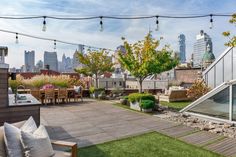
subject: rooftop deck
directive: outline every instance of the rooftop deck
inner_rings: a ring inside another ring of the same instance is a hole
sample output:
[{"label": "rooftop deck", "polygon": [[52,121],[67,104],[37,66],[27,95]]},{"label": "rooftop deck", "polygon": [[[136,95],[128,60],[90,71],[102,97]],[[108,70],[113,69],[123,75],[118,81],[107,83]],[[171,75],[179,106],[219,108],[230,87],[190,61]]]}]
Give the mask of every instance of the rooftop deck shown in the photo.
[{"label": "rooftop deck", "polygon": [[[169,136],[174,137],[192,144],[204,147],[205,149],[209,149],[227,156],[232,156],[236,155],[236,140],[225,138],[216,134],[212,134],[208,132],[196,130],[193,128],[185,126],[169,121],[164,120],[157,117],[125,109],[110,104],[115,102],[107,101],[99,101],[88,99],[83,102],[72,104],[51,106],[45,106],[41,107],[41,123],[47,126],[47,129],[51,138],[55,140],[64,140],[77,142],[79,147],[82,147],[92,145],[122,138],[147,132],[156,131],[160,132]],[[224,141],[228,142],[231,141],[227,147],[221,148],[226,145]]]}]

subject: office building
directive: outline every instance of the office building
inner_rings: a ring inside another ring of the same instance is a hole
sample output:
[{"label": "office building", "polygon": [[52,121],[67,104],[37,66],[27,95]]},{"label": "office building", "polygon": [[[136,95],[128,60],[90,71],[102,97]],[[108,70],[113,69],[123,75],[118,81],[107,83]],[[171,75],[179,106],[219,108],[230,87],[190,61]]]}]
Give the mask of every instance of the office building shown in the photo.
[{"label": "office building", "polygon": [[185,63],[186,61],[186,50],[185,39],[185,35],[184,34],[180,34],[178,37],[179,45],[179,55],[180,63]]},{"label": "office building", "polygon": [[46,67],[50,69],[51,70],[58,71],[58,64],[57,53],[55,52],[51,52],[45,51],[44,54],[44,67]]},{"label": "office building", "polygon": [[207,47],[209,44],[209,51],[213,52],[212,43],[212,41],[209,35],[202,30],[201,29],[200,34],[197,35],[196,38],[197,41],[194,44],[193,61],[194,67],[201,67],[202,65],[202,61],[204,53],[207,51]]},{"label": "office building", "polygon": [[24,54],[25,63],[24,66],[24,72],[34,72],[35,64],[35,51],[25,51]]}]

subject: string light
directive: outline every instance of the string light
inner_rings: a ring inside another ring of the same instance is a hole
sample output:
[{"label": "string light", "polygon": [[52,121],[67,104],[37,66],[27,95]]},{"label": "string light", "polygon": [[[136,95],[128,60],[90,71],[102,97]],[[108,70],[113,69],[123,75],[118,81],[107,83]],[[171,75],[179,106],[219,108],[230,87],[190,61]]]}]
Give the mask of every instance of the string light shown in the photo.
[{"label": "string light", "polygon": [[104,28],[103,27],[103,23],[102,19],[103,17],[101,15],[100,20],[100,32],[102,32]]},{"label": "string light", "polygon": [[214,15],[210,14],[210,23],[209,28],[212,29],[213,27],[213,16]]},{"label": "string light", "polygon": [[42,30],[43,31],[45,32],[46,30],[46,16],[42,17],[44,18]]},{"label": "string light", "polygon": [[18,44],[19,42],[18,37],[18,33],[16,33],[16,38],[15,43]]},{"label": "string light", "polygon": [[159,31],[159,23],[158,16],[156,16],[156,29],[154,30]]},{"label": "string light", "polygon": [[56,50],[56,40],[54,40],[54,50]]}]

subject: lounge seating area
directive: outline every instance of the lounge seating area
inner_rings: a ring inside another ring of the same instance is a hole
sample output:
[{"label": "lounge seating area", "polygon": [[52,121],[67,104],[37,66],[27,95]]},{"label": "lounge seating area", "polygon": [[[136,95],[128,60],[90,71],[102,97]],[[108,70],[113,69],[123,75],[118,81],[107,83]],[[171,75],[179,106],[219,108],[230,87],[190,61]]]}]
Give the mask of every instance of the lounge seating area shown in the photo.
[{"label": "lounge seating area", "polygon": [[[20,157],[25,155],[37,157],[43,156],[47,156],[62,157],[77,157],[77,145],[75,142],[57,141],[50,141],[49,138],[48,134],[44,126],[42,125],[41,125],[37,128],[36,124],[31,116],[28,120],[12,124],[5,123],[3,124],[5,125],[0,127],[0,156],[3,157],[12,156],[16,156]],[[58,150],[53,150],[53,145],[55,146],[66,147],[72,151],[70,152],[66,152]]]},{"label": "lounge seating area", "polygon": [[187,96],[187,89],[178,89],[170,88],[165,94],[159,95],[159,101],[174,102],[183,101],[187,101],[190,99]]}]

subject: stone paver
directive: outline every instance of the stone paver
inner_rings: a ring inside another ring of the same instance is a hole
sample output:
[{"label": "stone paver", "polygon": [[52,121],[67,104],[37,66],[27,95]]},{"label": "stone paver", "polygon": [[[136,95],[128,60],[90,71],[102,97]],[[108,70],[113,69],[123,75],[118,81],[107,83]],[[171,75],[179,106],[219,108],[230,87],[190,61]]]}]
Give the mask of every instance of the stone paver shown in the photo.
[{"label": "stone paver", "polygon": [[161,119],[160,117],[152,116],[111,105],[114,102],[108,101],[100,101],[85,99],[84,102],[79,102],[79,103],[41,107],[41,123],[45,125],[48,131],[50,138],[54,140],[63,140],[77,142],[79,147],[83,147],[96,144],[131,136],[142,134],[147,132],[156,131],[172,137],[178,138],[184,141],[195,145],[202,146],[207,149],[227,156],[232,156],[236,155],[236,140],[227,138],[223,139],[222,136],[203,131],[200,131],[190,127],[184,126],[174,122]]}]

